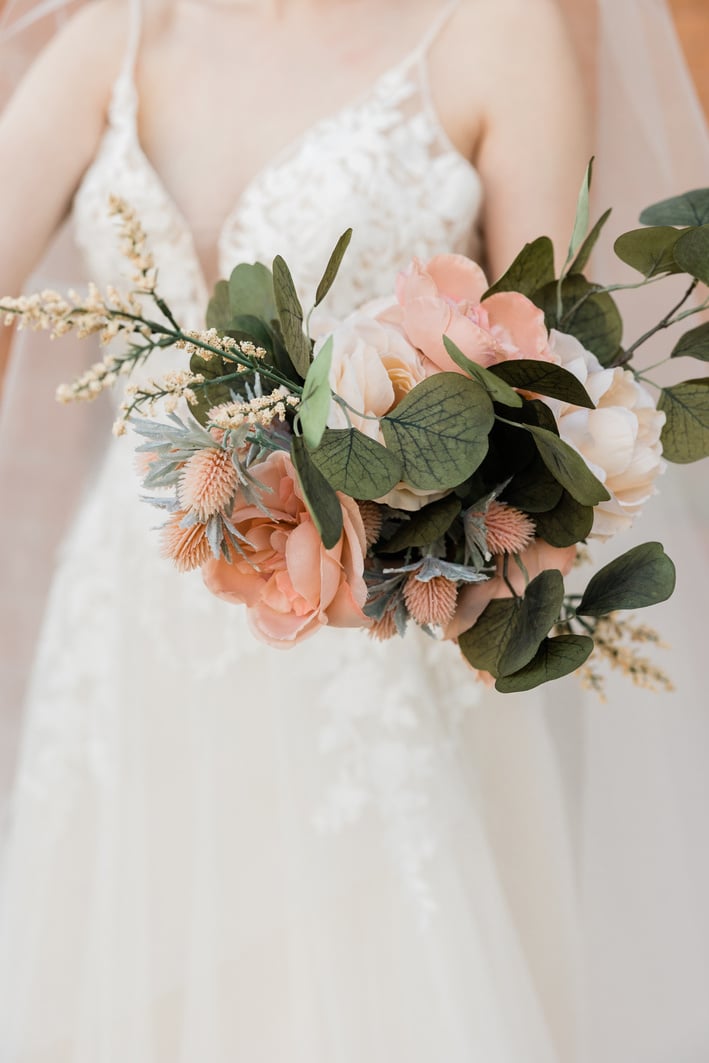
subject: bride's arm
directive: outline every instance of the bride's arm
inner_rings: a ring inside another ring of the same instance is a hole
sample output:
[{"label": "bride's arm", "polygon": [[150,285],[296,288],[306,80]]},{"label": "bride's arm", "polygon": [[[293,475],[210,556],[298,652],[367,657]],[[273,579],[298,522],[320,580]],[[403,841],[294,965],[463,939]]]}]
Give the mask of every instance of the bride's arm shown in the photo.
[{"label": "bride's arm", "polygon": [[469,115],[467,137],[484,188],[483,221],[486,250],[491,277],[500,276],[526,241],[546,233],[554,240],[558,260],[564,258],[573,224],[578,190],[592,150],[586,103],[577,58],[571,46],[557,0],[473,0],[460,6],[459,23],[450,46],[457,50],[459,89],[464,87]]},{"label": "bride's arm", "polygon": [[[0,117],[0,294],[17,295],[66,215],[79,180],[93,156],[104,127],[107,104],[124,45],[127,21],[122,6],[112,0],[96,0],[67,25],[35,62]],[[11,330],[0,326],[0,391],[11,340]]]}]

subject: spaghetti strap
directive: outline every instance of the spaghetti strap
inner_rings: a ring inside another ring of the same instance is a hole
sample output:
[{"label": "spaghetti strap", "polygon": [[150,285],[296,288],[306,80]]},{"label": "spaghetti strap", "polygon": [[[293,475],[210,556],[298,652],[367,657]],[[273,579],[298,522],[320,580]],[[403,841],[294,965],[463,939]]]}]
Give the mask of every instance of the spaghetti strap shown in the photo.
[{"label": "spaghetti strap", "polygon": [[135,67],[140,43],[142,24],[142,0],[127,0],[129,7],[129,25],[126,49],[118,76],[114,85],[109,110],[109,120],[112,125],[134,124],[137,111],[138,102],[135,81]]},{"label": "spaghetti strap", "polygon": [[439,11],[434,21],[420,42],[415,53],[419,59],[424,58],[456,9],[459,7],[460,0],[447,0],[441,11]]}]

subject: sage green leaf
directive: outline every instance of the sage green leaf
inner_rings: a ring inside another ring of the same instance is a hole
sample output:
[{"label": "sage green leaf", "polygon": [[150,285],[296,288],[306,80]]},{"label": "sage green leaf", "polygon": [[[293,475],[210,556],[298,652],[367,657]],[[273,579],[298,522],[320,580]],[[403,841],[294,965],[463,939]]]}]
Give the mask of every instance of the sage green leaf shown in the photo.
[{"label": "sage green leaf", "polygon": [[675,463],[689,463],[709,456],[709,378],[697,378],[663,389],[658,404],[658,409],[665,413],[666,419],[661,436],[664,458]]},{"label": "sage green leaf", "polygon": [[674,255],[677,262],[682,271],[699,280],[705,284],[709,284],[709,223],[698,228],[690,230],[681,235],[674,248]]},{"label": "sage green leaf", "polygon": [[532,425],[518,424],[519,428],[531,433],[540,456],[547,468],[557,480],[575,500],[586,506],[596,506],[599,502],[608,500],[610,496],[606,489],[590,470],[580,455],[570,446],[552,432]]},{"label": "sage green leaf", "polygon": [[684,356],[693,357],[703,361],[709,361],[709,321],[687,332],[679,339],[671,353],[672,358]]},{"label": "sage green leaf", "polygon": [[443,342],[448,354],[455,363],[472,379],[477,381],[488,393],[493,401],[497,402],[510,407],[522,407],[522,398],[513,388],[508,386],[503,380],[499,379],[486,369],[468,359],[449,337],[443,336]]},{"label": "sage green leaf", "polygon": [[325,271],[316,291],[315,306],[319,305],[328,293],[337,275],[342,261],[351,240],[352,234],[352,229],[348,228],[339,239],[330,257]]},{"label": "sage green leaf", "polygon": [[592,157],[588,165],[579,191],[575,221],[567,257],[567,263],[572,260],[581,246],[588,231],[590,214],[590,190],[594,161]]},{"label": "sage green leaf", "polygon": [[554,280],[554,254],[552,241],[544,235],[525,245],[503,276],[486,291],[483,300],[496,293],[509,291],[518,292],[530,296],[538,289]]},{"label": "sage green leaf", "polygon": [[309,368],[305,381],[301,401],[298,410],[298,414],[304,438],[308,447],[313,450],[319,446],[326,426],[331,404],[332,393],[329,383],[329,378],[333,349],[333,340],[330,335]]},{"label": "sage green leaf", "polygon": [[538,513],[535,517],[537,535],[554,547],[564,548],[585,540],[590,532],[594,522],[594,512],[592,506],[579,503],[567,491],[563,491],[559,501],[554,509],[547,512]]},{"label": "sage green leaf", "polygon": [[227,331],[230,325],[232,315],[229,292],[229,283],[224,280],[219,280],[215,286],[213,294],[208,304],[206,318],[206,325],[208,329],[214,328],[221,332]]},{"label": "sage green leaf", "polygon": [[306,505],[326,549],[331,549],[338,543],[343,529],[342,507],[334,490],[316,466],[313,461],[302,437],[294,436],[291,445],[291,457],[295,468]]},{"label": "sage green leaf", "polygon": [[409,486],[422,490],[443,490],[457,486],[470,476],[479,466],[488,451],[488,436],[494,422],[494,413],[490,397],[478,383],[454,373],[440,373],[428,378],[415,386],[381,423],[382,430],[387,447],[401,458],[403,466],[403,479]]},{"label": "sage green leaf", "polygon": [[228,284],[230,307],[232,316],[249,315],[269,322],[278,317],[274,290],[274,279],[271,272],[264,264],[258,262],[253,264],[241,263],[232,271]]},{"label": "sage green leaf", "polygon": [[537,452],[533,461],[515,475],[503,493],[502,500],[532,515],[547,512],[554,509],[562,497],[563,489],[561,485],[546,467]]},{"label": "sage green leaf", "polygon": [[517,359],[498,363],[490,367],[489,373],[515,388],[519,388],[558,399],[567,403],[586,408],[595,409],[594,403],[579,380],[569,371],[558,365],[535,359]]},{"label": "sage green leaf", "polygon": [[650,542],[634,547],[602,568],[591,578],[576,612],[582,615],[601,616],[617,610],[636,609],[663,602],[671,596],[675,587],[675,567],[659,542]]},{"label": "sage green leaf", "polygon": [[425,547],[434,543],[445,535],[461,511],[461,502],[454,496],[449,496],[424,507],[412,515],[411,519],[400,527],[394,534],[380,549],[385,553],[394,553],[410,547]]},{"label": "sage green leaf", "polygon": [[502,693],[511,693],[525,691],[570,674],[583,665],[593,650],[594,644],[593,639],[588,636],[574,635],[563,635],[544,639],[533,659],[523,668],[508,676],[497,678],[495,689]]},{"label": "sage green leaf", "polygon": [[325,430],[320,446],[311,455],[313,462],[335,490],[341,491],[349,496],[362,500],[381,498],[401,480],[403,469],[400,459],[379,443],[355,429]]},{"label": "sage green leaf", "polygon": [[190,411],[197,421],[204,427],[209,421],[208,415],[212,407],[232,400],[232,390],[228,383],[208,383],[213,380],[217,380],[233,372],[234,366],[225,362],[217,355],[208,360],[197,354],[192,354],[190,361],[190,369],[193,373],[202,375],[208,385],[194,390],[198,401],[195,405],[190,405]]},{"label": "sage green leaf", "polygon": [[606,292],[595,292],[593,286],[580,274],[571,274],[562,281],[562,311],[560,319],[557,312],[557,286],[556,281],[535,293],[533,301],[544,311],[547,328],[572,334],[589,350],[596,355],[603,366],[607,367],[617,355],[622,339],[622,319],[613,298]]},{"label": "sage green leaf", "polygon": [[305,379],[310,365],[311,352],[310,344],[303,331],[303,312],[289,268],[281,256],[276,256],[273,263],[273,277],[276,306],[286,348],[294,368],[301,378]]},{"label": "sage green leaf", "polygon": [[582,274],[585,267],[605,225],[612,211],[609,207],[598,220],[582,244],[570,268],[569,273],[576,274]]},{"label": "sage green leaf", "polygon": [[701,226],[709,223],[709,189],[704,188],[690,191],[686,193],[663,200],[643,210],[640,216],[640,223],[646,225],[673,226]]},{"label": "sage green leaf", "polygon": [[683,234],[682,230],[665,226],[638,228],[625,233],[618,237],[614,245],[615,254],[624,262],[640,272],[644,277],[649,278],[664,274],[682,273],[682,268],[678,265],[674,254],[675,246]]},{"label": "sage green leaf", "polygon": [[559,617],[564,595],[563,577],[557,569],[542,571],[527,587],[523,598],[500,599],[490,602],[473,627],[459,637],[459,645],[464,656],[474,667],[488,671],[495,677],[509,675],[521,669],[534,658],[541,643]]}]

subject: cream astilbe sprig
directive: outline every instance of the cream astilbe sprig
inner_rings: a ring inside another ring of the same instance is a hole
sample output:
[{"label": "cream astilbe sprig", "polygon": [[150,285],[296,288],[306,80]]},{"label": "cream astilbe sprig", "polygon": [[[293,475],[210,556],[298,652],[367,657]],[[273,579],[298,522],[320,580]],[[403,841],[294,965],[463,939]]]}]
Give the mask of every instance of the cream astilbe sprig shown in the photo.
[{"label": "cream astilbe sprig", "polygon": [[148,238],[135,211],[124,199],[112,194],[109,199],[109,214],[118,219],[119,234],[121,241],[121,251],[133,268],[132,280],[140,291],[154,295],[157,277],[154,259],[148,248]]},{"label": "cream astilbe sprig", "polygon": [[281,385],[267,395],[257,395],[247,400],[224,403],[212,408],[209,413],[209,423],[216,428],[228,431],[241,428],[243,426],[268,428],[275,421],[285,421],[288,412],[296,410],[301,400],[300,396],[292,393],[287,385]]},{"label": "cream astilbe sprig", "polygon": [[652,691],[673,691],[674,687],[671,680],[662,669],[640,651],[639,646],[655,646],[659,648],[667,648],[656,631],[645,624],[637,624],[632,616],[621,618],[616,612],[594,619],[585,625],[595,644],[592,656],[579,672],[581,683],[588,689],[594,690],[605,701],[605,677],[596,665],[603,664],[630,677],[636,686]]}]

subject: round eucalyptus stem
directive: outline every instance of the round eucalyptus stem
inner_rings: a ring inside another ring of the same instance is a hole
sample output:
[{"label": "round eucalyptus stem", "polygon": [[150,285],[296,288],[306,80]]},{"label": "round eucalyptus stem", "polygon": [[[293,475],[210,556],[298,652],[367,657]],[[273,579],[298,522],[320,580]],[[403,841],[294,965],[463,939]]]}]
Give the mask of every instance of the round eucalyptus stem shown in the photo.
[{"label": "round eucalyptus stem", "polygon": [[660,322],[640,336],[623,354],[621,358],[615,361],[612,367],[625,364],[630,361],[636,350],[656,334],[685,317],[698,311],[693,309],[684,314],[674,317],[692,295],[698,284],[697,280],[693,279],[687,290],[677,304],[662,318]]}]

